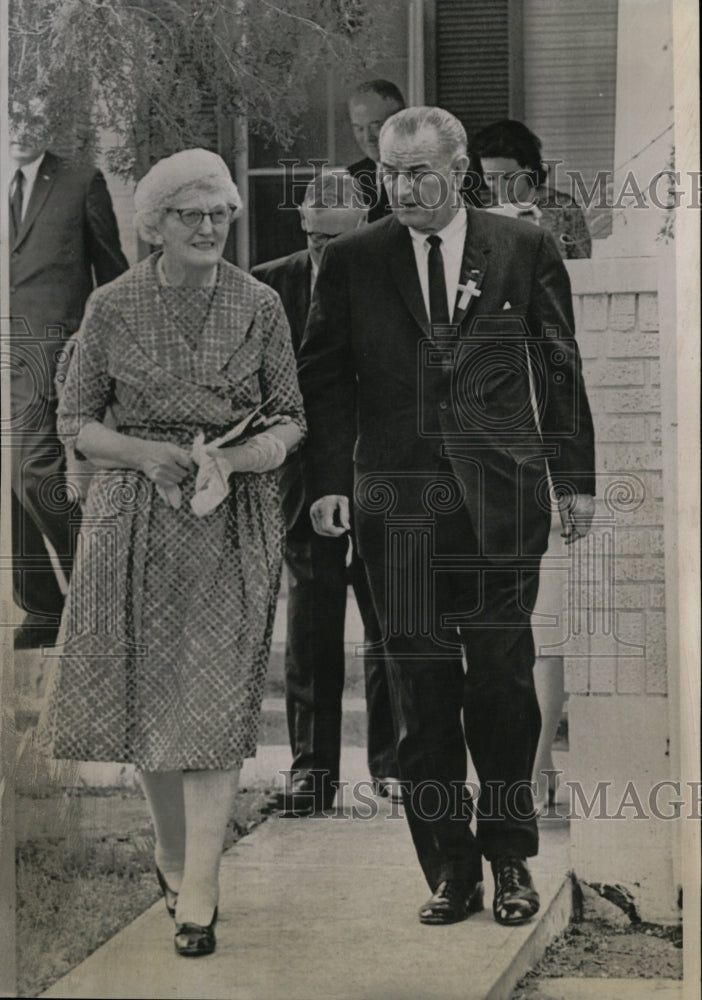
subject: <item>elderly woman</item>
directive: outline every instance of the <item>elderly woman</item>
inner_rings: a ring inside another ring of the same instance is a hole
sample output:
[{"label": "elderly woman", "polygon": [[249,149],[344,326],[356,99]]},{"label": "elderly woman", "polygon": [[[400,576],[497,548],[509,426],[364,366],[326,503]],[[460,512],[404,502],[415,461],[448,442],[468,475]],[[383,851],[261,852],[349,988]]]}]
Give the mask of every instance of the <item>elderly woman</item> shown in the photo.
[{"label": "elderly woman", "polygon": [[491,206],[496,210],[513,214],[535,223],[551,232],[563,257],[567,259],[591,257],[591,239],[582,211],[573,198],[550,185],[546,168],[542,160],[540,139],[523,123],[515,120],[506,119],[494,123],[477,132],[470,142],[471,165],[487,186]]},{"label": "elderly woman", "polygon": [[[132,762],[137,767],[154,823],[156,872],[176,927],[175,950],[189,957],[214,951],[219,864],[242,759],[254,755],[281,565],[284,533],[274,470],[303,437],[304,420],[288,326],[279,298],[273,291],[221,258],[230,225],[242,204],[225,163],[215,154],[194,148],[159,161],[138,184],[135,195],[136,220],[143,238],[161,249],[91,296],[67,375],[58,417],[59,435],[95,466],[85,505],[79,552],[64,614],[62,653],[48,702],[47,719],[54,758]],[[275,417],[244,443],[216,446],[212,442],[270,397]],[[103,422],[109,406],[111,427]]]}]

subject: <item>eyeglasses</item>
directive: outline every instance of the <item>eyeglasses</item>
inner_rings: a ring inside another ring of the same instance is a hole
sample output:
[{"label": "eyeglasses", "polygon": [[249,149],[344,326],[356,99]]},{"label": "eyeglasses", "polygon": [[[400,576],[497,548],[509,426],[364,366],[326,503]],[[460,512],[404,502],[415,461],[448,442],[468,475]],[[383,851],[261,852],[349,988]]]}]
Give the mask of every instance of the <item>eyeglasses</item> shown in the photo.
[{"label": "eyeglasses", "polygon": [[167,211],[176,213],[179,217],[181,222],[189,229],[194,229],[200,226],[205,216],[210,218],[213,226],[229,225],[232,221],[234,216],[234,209],[230,206],[220,206],[209,212],[205,212],[198,209],[185,209],[169,208]]}]

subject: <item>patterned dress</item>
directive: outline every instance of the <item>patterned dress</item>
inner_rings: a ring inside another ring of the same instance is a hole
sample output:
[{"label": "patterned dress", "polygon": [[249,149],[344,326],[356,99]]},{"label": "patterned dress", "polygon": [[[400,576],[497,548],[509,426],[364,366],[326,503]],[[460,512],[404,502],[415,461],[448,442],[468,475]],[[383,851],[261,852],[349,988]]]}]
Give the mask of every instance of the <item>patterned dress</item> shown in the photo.
[{"label": "patterned dress", "polygon": [[570,259],[589,258],[591,254],[591,237],[581,208],[569,195],[543,184],[534,190],[534,201],[541,213],[538,224],[549,231],[555,239],[563,258]]},{"label": "patterned dress", "polygon": [[[189,507],[196,475],[184,479],[180,509],[169,506],[142,472],[121,469],[98,471],[92,476],[84,509],[77,555],[64,614],[57,667],[48,693],[45,723],[53,757],[132,762],[142,770],[229,769],[255,754],[260,713],[281,566],[284,534],[275,472],[234,474],[229,497],[209,515],[198,519]],[[275,396],[274,411],[288,416],[304,429],[304,417],[287,322],[278,295],[240,270],[222,261],[214,289],[169,288],[159,284],[155,255],[91,296],[68,373],[58,414],[58,432],[69,447],[85,422],[103,419],[108,405],[122,434],[174,442],[188,449],[200,428],[210,441],[262,400]]]},{"label": "patterned dress", "polygon": [[534,188],[531,195],[530,207],[508,206],[506,210],[495,204],[494,196],[486,186],[477,193],[487,210],[499,213],[504,213],[540,226],[551,233],[564,259],[591,258],[592,241],[584,213],[578,204],[571,196],[546,185],[541,185]]}]

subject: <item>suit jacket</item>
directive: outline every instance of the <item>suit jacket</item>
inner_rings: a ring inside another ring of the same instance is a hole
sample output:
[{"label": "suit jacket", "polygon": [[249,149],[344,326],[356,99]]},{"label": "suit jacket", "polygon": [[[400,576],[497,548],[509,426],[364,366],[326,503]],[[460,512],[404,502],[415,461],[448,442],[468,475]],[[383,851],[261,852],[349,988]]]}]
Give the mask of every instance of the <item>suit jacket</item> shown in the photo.
[{"label": "suit jacket", "polygon": [[273,288],[280,295],[290,326],[294,350],[297,355],[301,343],[310,303],[311,263],[309,251],[303,250],[271,261],[259,264],[252,268],[251,275]]},{"label": "suit jacket", "polygon": [[383,184],[377,185],[377,164],[371,158],[367,157],[348,166],[349,173],[356,178],[363,193],[368,200],[370,207],[368,214],[368,222],[372,223],[387,217],[389,210],[389,200]]},{"label": "suit jacket", "polygon": [[[546,458],[555,483],[576,492],[594,493],[594,434],[576,345],[569,278],[552,237],[535,226],[469,208],[460,284],[472,278],[479,293],[455,308],[452,327],[432,331],[424,307],[409,231],[393,217],[365,229],[338,237],[325,248],[298,363],[308,419],[305,471],[311,496],[353,493],[355,468],[355,516],[360,555],[367,560],[383,552],[386,516],[427,516],[429,506],[442,500],[427,493],[447,459],[460,484],[459,506],[464,505],[485,556],[540,555],[546,548],[550,519]],[[541,428],[530,403],[530,366],[533,375]]]},{"label": "suit jacket", "polygon": [[31,341],[31,353],[41,367],[38,389],[52,390],[47,381],[53,379],[54,355],[57,347],[79,327],[87,298],[94,287],[110,281],[129,268],[121,249],[118,229],[110,197],[102,174],[94,168],[71,165],[47,151],[41,162],[20,229],[11,247],[10,270],[10,298],[13,338],[25,344]]},{"label": "suit jacket", "polygon": [[[273,288],[280,296],[290,326],[294,352],[298,353],[301,343],[310,304],[311,260],[307,249],[274,260],[256,265],[251,272],[254,277]],[[283,513],[288,534],[303,540],[308,537],[312,529],[308,511],[311,502],[305,491],[302,469],[302,453],[304,445],[289,455],[279,471],[279,484]]]}]

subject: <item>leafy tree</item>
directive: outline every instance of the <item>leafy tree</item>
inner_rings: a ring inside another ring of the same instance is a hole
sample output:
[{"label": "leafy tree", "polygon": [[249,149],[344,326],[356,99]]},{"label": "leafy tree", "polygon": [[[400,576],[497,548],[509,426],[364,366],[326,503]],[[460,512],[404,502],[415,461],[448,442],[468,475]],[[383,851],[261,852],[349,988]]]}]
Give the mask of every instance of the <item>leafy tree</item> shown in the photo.
[{"label": "leafy tree", "polygon": [[287,146],[293,140],[306,99],[306,87],[322,66],[332,66],[336,73],[350,79],[379,59],[399,0],[9,0],[11,120],[32,119],[32,102],[45,101],[49,127],[63,151],[81,158],[93,154],[100,129],[106,129],[117,137],[117,145],[107,152],[109,170],[125,178],[138,177],[156,158],[188,146],[213,146],[213,123],[246,119],[249,130]]}]

